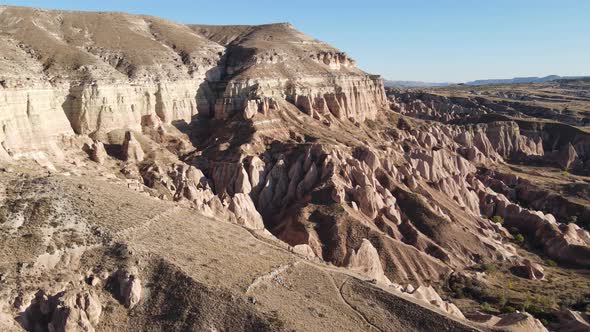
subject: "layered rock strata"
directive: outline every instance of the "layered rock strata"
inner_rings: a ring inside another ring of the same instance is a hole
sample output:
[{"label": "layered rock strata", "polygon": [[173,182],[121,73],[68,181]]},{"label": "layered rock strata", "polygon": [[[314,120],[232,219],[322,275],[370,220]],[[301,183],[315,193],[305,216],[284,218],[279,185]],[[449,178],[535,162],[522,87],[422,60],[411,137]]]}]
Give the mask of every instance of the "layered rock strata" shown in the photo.
[{"label": "layered rock strata", "polygon": [[[1,78],[4,103],[0,104],[0,120],[5,131],[0,137],[3,147],[0,156],[45,149],[56,150],[56,136],[78,134],[99,136],[119,128],[138,130],[146,119],[155,115],[165,123],[189,122],[198,115],[224,118],[238,112],[250,118],[254,109],[264,112],[274,107],[277,100],[288,100],[310,115],[321,114],[356,121],[374,118],[377,111],[386,106],[382,80],[356,69],[353,61],[343,53],[326,44],[300,33],[287,24],[242,27],[236,30],[231,27],[188,26],[152,17],[113,13],[101,14],[44,10],[16,7],[3,7],[0,17],[0,30],[6,34],[2,41],[10,47],[5,48],[2,66],[10,69]],[[238,35],[227,37],[228,31],[239,31]],[[119,36],[120,43],[110,40],[113,35]],[[258,107],[247,106],[257,101]]]}]

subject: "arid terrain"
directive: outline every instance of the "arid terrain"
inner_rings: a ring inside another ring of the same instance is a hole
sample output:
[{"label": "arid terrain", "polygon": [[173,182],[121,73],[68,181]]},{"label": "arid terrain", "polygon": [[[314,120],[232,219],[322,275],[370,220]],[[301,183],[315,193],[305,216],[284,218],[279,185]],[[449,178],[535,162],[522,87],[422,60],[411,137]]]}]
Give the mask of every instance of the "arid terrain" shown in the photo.
[{"label": "arid terrain", "polygon": [[0,6],[0,331],[566,331],[589,331],[590,293],[590,81],[566,80],[525,84],[466,86],[460,85],[415,89],[384,88],[381,77],[363,72],[347,54],[284,23],[250,26],[215,26],[177,23],[156,17],[112,12],[79,12]]}]

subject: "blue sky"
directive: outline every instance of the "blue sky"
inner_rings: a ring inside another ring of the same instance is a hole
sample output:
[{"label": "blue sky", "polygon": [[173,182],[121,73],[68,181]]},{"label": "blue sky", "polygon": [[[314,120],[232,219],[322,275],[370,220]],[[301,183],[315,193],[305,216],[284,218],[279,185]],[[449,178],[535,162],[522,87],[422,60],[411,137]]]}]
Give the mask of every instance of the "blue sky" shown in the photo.
[{"label": "blue sky", "polygon": [[395,80],[448,81],[457,82],[488,78],[509,78],[517,76],[572,75],[590,75],[590,0],[408,0],[404,1],[390,0],[339,1],[325,0],[216,0],[160,0],[154,1],[124,0],[13,0],[0,0],[0,4],[22,5],[49,8],[88,10],[112,10],[156,15],[181,22],[211,24],[256,24],[274,22],[290,22],[301,31],[332,44],[355,58],[362,69]]}]

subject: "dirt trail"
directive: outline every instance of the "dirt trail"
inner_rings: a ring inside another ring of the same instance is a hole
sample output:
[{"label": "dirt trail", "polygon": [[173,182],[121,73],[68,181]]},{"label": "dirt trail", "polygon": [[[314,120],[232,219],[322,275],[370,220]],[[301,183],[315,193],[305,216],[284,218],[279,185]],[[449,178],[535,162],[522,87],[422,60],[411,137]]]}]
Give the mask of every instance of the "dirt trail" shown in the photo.
[{"label": "dirt trail", "polygon": [[144,223],[138,224],[123,230],[116,235],[116,239],[117,238],[121,240],[127,240],[134,235],[148,229],[152,225],[156,222],[160,220],[171,216],[182,209],[180,206],[176,205],[160,213],[148,220]]},{"label": "dirt trail", "polygon": [[338,288],[338,286],[333,276],[328,274],[331,281],[335,288],[337,289],[339,297],[342,301],[344,303],[353,311],[373,330],[383,332],[382,330],[370,322],[368,318],[361,312],[354,307],[351,303],[347,301],[342,292],[342,289],[346,283],[349,279],[350,278],[346,278]]}]

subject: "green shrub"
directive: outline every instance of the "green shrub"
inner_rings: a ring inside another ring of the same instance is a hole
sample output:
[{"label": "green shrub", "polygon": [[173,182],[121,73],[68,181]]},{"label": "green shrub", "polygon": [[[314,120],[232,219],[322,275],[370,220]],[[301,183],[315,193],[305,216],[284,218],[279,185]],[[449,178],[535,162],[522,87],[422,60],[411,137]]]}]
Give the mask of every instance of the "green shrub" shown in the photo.
[{"label": "green shrub", "polygon": [[481,268],[484,272],[488,273],[492,273],[496,271],[496,266],[491,263],[487,262],[485,262],[481,264]]},{"label": "green shrub", "polygon": [[499,298],[498,299],[498,304],[500,307],[504,307],[506,306],[508,301],[507,302],[506,296],[505,294],[501,294]]},{"label": "green shrub", "polygon": [[325,209],[328,215],[341,215],[346,212],[345,211],[344,207],[340,204],[336,203],[332,203],[334,204],[327,205]]},{"label": "green shrub", "polygon": [[481,305],[481,310],[485,312],[492,312],[494,311],[492,306],[488,303],[487,302],[483,302]]},{"label": "green shrub", "polygon": [[514,237],[515,242],[519,243],[519,244],[524,242],[524,236],[521,234],[516,234]]},{"label": "green shrub", "polygon": [[536,305],[528,304],[527,308],[526,306],[526,311],[532,315],[536,317],[545,314],[545,309]]},{"label": "green shrub", "polygon": [[516,309],[513,307],[509,305],[505,305],[507,306],[502,307],[501,312],[504,313],[512,313],[516,312]]},{"label": "green shrub", "polygon": [[550,267],[556,267],[557,265],[558,264],[554,261],[550,259],[549,259],[545,261],[545,264]]},{"label": "green shrub", "polygon": [[503,224],[504,220],[501,216],[496,215],[491,218],[491,221],[497,224]]}]

